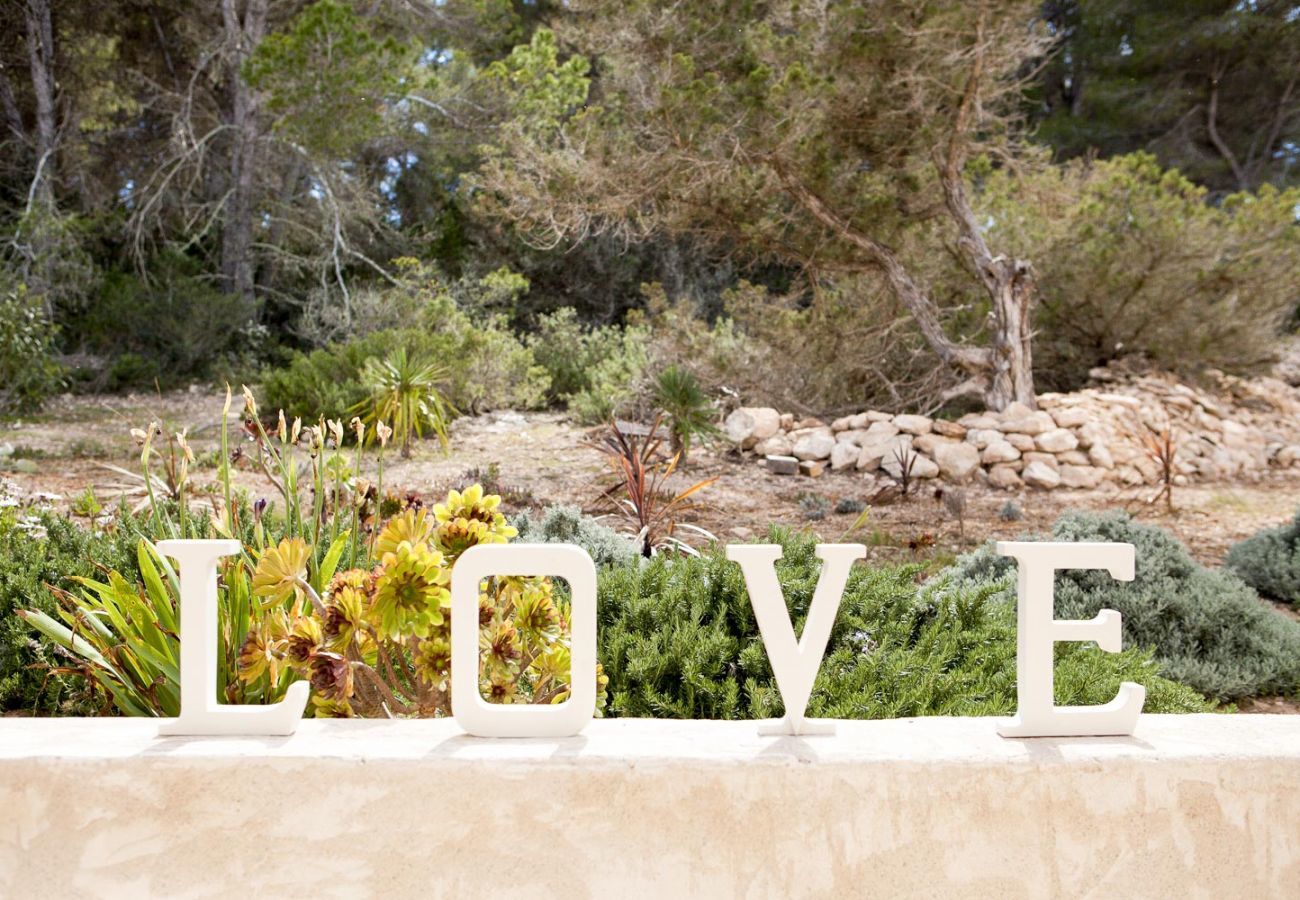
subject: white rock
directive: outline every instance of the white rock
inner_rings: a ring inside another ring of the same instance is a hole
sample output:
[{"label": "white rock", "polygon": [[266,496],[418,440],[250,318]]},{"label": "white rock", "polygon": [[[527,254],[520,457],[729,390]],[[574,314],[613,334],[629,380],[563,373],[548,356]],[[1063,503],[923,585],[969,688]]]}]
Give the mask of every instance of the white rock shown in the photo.
[{"label": "white rock", "polygon": [[860,413],[849,417],[849,421],[848,430],[858,430],[867,428],[871,421],[866,413]]},{"label": "white rock", "polygon": [[1000,421],[998,426],[999,430],[1005,433],[1018,433],[1036,435],[1056,428],[1055,422],[1048,413],[1041,411],[1037,412],[1031,412],[1027,415],[1014,417],[1006,416]]},{"label": "white rock", "polygon": [[874,471],[882,465],[884,460],[891,458],[897,453],[907,454],[912,452],[911,442],[912,438],[908,435],[885,437],[867,443],[863,445],[856,465],[859,470]]},{"label": "white rock", "polygon": [[980,465],[980,455],[974,446],[968,443],[945,442],[935,446],[932,455],[941,475],[948,481],[959,483],[966,482]]},{"label": "white rock", "polygon": [[1089,466],[1091,463],[1087,453],[1078,449],[1056,454],[1057,462],[1063,465],[1068,465]]},{"label": "white rock", "polygon": [[1300,445],[1287,445],[1279,449],[1274,457],[1275,461],[1278,465],[1288,467],[1296,465],[1300,460]]},{"label": "white rock", "polygon": [[991,429],[996,430],[998,426],[998,420],[996,416],[989,414],[971,414],[963,415],[957,422],[969,430],[976,429]]},{"label": "white rock", "polygon": [[1081,448],[1088,449],[1095,444],[1104,442],[1107,437],[1105,430],[1097,421],[1089,421],[1080,427],[1076,432]]},{"label": "white rock", "polygon": [[932,427],[934,432],[940,435],[960,440],[966,436],[968,430],[965,426],[955,422],[939,419],[935,419],[932,423]]},{"label": "white rock", "polygon": [[1103,479],[1103,470],[1089,466],[1069,465],[1061,465],[1059,475],[1061,485],[1068,488],[1085,489],[1095,488]]},{"label": "white rock", "polygon": [[755,453],[762,456],[774,455],[779,456],[791,456],[793,449],[793,441],[787,434],[779,433],[759,442],[752,448]]},{"label": "white rock", "polygon": [[894,478],[901,478],[902,469],[903,465],[909,465],[911,478],[922,479],[934,478],[939,475],[939,467],[934,461],[923,455],[909,450],[901,459],[898,455],[892,454],[882,459],[880,466]]},{"label": "white rock", "polygon": [[839,471],[856,466],[860,454],[860,449],[856,444],[844,441],[835,442],[830,454],[830,466],[833,471]]},{"label": "white rock", "polygon": [[1083,406],[1068,406],[1055,409],[1050,413],[1059,428],[1077,428],[1087,423],[1091,418],[1090,413]]},{"label": "white rock", "polygon": [[724,429],[729,439],[744,449],[750,449],[759,442],[776,434],[781,428],[781,415],[774,409],[763,407],[746,408],[742,407],[732,412],[724,422]]},{"label": "white rock", "polygon": [[978,449],[982,450],[994,442],[1000,442],[1004,440],[1002,433],[995,429],[974,428],[967,431],[966,440]]},{"label": "white rock", "polygon": [[1007,465],[996,465],[988,470],[988,482],[991,487],[1006,490],[1014,489],[1022,486],[1022,481],[1015,469]]},{"label": "white rock", "polygon": [[1061,476],[1058,471],[1041,462],[1035,461],[1027,464],[1021,473],[1021,477],[1025,483],[1037,488],[1050,489],[1059,485],[1061,481]]},{"label": "white rock", "polygon": [[1021,455],[1020,451],[1004,440],[991,443],[984,449],[981,455],[981,462],[987,466],[1003,462],[1018,460]]},{"label": "white rock", "polygon": [[1106,444],[1099,441],[1092,444],[1088,449],[1088,457],[1090,462],[1093,466],[1108,470],[1112,469],[1116,466],[1114,460]]},{"label": "white rock", "polygon": [[922,435],[930,433],[933,427],[932,420],[926,416],[907,414],[894,416],[893,423],[901,432],[917,435]]},{"label": "white rock", "polygon": [[850,416],[846,416],[837,419],[832,422],[831,427],[834,432],[840,432],[848,430],[853,427],[851,423],[852,417]]},{"label": "white rock", "polygon": [[1059,453],[1074,450],[1078,445],[1078,441],[1074,434],[1065,428],[1055,428],[1037,435],[1034,439],[1037,447],[1044,452]]},{"label": "white rock", "polygon": [[955,442],[950,439],[934,433],[930,433],[914,437],[913,442],[913,447],[919,451],[933,456],[933,449],[942,444],[950,444]]},{"label": "white rock", "polygon": [[1036,445],[1033,437],[1027,434],[1017,433],[1012,433],[1002,434],[1002,438],[1022,453],[1035,451]]},{"label": "white rock", "polygon": [[819,430],[815,431],[798,438],[794,443],[792,455],[801,460],[824,460],[829,458],[836,444],[834,437]]},{"label": "white rock", "polygon": [[866,430],[865,435],[868,440],[873,439],[892,437],[900,433],[900,429],[889,421],[882,421],[876,420]]}]

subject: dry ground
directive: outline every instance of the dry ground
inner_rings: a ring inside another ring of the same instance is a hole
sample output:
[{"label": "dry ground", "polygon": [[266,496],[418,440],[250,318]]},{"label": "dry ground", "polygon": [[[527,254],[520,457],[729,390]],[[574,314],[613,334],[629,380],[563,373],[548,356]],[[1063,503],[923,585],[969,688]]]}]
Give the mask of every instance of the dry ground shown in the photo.
[{"label": "dry ground", "polygon": [[[1128,509],[1137,517],[1173,531],[1205,564],[1218,565],[1230,544],[1264,526],[1283,522],[1300,507],[1300,475],[1280,471],[1258,481],[1194,485],[1176,489],[1174,512],[1148,502],[1153,488],[1003,492],[974,485],[966,487],[967,505],[964,527],[933,497],[937,482],[920,481],[910,497],[872,508],[868,522],[851,537],[871,545],[873,558],[944,557],[987,540],[1046,530],[1065,509]],[[12,445],[19,470],[5,475],[27,490],[61,495],[66,503],[89,486],[96,486],[99,502],[112,501],[111,484],[122,480],[104,468],[105,463],[135,469],[138,453],[128,431],[157,418],[176,428],[187,427],[200,460],[194,479],[211,482],[223,396],[210,392],[188,392],[153,397],[140,395],[67,397],[56,402],[37,418],[0,424],[0,445]],[[578,504],[597,515],[607,512],[597,501],[609,479],[602,456],[585,444],[591,433],[560,414],[501,412],[456,422],[452,450],[445,456],[431,440],[418,444],[411,460],[399,460],[391,451],[384,483],[394,488],[432,495],[481,477],[492,467],[513,508],[562,502]],[[717,481],[698,495],[703,504],[690,519],[725,540],[758,537],[770,522],[809,529],[828,541],[844,538],[857,516],[833,512],[837,501],[869,497],[875,483],[857,473],[829,473],[818,479],[772,475],[756,460],[728,451],[696,450],[670,484],[679,488],[708,477]],[[256,496],[268,494],[270,485],[250,468],[239,472],[238,481]],[[828,511],[824,519],[812,522],[805,511],[820,497]],[[1002,516],[1009,500],[1020,512],[1019,520]]]}]

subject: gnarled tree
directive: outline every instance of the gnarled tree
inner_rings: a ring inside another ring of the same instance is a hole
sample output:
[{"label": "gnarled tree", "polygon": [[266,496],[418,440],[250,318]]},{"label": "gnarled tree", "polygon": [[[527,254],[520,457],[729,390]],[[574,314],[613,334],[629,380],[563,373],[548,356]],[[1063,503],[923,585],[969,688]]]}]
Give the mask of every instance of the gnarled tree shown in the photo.
[{"label": "gnarled tree", "polygon": [[[555,24],[564,42],[594,60],[591,101],[560,128],[531,129],[521,123],[482,173],[494,201],[539,243],[557,245],[609,230],[635,240],[660,230],[710,240],[756,259],[800,264],[816,275],[872,272],[883,278],[941,360],[966,379],[954,392],[975,392],[997,410],[1014,400],[1034,405],[1029,316],[1035,290],[1030,264],[992,249],[970,200],[965,163],[978,154],[1009,162],[1015,155],[1022,77],[1044,48],[1045,38],[1033,28],[1033,5],[1022,2],[920,2],[916,0],[753,2],[687,0],[667,6],[648,0],[576,0]],[[935,252],[935,234],[951,245],[987,297],[987,317],[962,333],[924,281],[925,254]]]}]

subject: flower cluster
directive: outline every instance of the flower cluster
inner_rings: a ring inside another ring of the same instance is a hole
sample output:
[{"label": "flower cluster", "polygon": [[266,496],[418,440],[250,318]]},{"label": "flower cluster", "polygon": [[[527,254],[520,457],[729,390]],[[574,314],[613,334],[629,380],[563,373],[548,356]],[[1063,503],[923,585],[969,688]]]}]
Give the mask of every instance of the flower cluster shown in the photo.
[{"label": "flower cluster", "polygon": [[[463,551],[478,544],[505,543],[518,534],[499,510],[500,500],[475,485],[462,492],[454,490],[430,511],[412,506],[390,518],[373,539],[372,568],[352,568],[333,574],[319,594],[312,590],[308,572],[313,563],[312,551],[302,539],[287,539],[261,552],[252,581],[253,594],[264,602],[261,618],[249,631],[237,661],[243,682],[276,685],[295,676],[311,681],[315,715],[449,715],[451,665],[449,585],[452,565]],[[560,703],[569,695],[569,615],[567,598],[549,578],[493,577],[480,584],[480,692],[492,703]]]}]

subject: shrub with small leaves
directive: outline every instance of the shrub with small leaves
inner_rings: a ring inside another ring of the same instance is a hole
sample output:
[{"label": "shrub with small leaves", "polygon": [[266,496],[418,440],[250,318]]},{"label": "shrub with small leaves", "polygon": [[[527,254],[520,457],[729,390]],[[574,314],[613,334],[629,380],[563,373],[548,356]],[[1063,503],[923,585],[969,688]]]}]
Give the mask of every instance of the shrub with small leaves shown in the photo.
[{"label": "shrub with small leaves", "polygon": [[1264,529],[1230,547],[1225,565],[1245,582],[1269,598],[1300,605],[1300,512],[1292,521],[1278,527]]},{"label": "shrub with small leaves", "polygon": [[[1168,677],[1189,685],[1208,696],[1228,700],[1266,694],[1292,693],[1300,689],[1300,622],[1292,621],[1263,604],[1253,590],[1230,572],[1210,570],[1197,564],[1175,538],[1158,528],[1138,523],[1125,514],[1069,512],[1056,521],[1050,539],[1061,541],[1100,541],[1132,543],[1136,550],[1136,578],[1124,583],[1099,570],[1066,570],[1056,574],[1056,616],[1068,619],[1089,619],[1106,607],[1122,613],[1124,646],[1149,649]],[[1015,605],[1014,562],[987,546],[960,558],[949,572],[953,584],[990,587],[1010,606]]]},{"label": "shrub with small leaves", "polygon": [[[857,564],[852,570],[808,708],[809,715],[860,719],[928,715],[1000,715],[1015,710],[1015,608],[996,599],[1001,585],[981,586],[944,581],[923,591],[916,584],[919,566],[872,568]],[[637,567],[609,568],[601,571],[598,609],[599,655],[610,684],[612,714],[626,716],[741,719],[781,716],[783,708],[739,566],[714,549],[697,557],[660,555]],[[1111,700],[1121,680],[1137,681],[1148,688],[1147,710],[1161,712],[1205,711],[1211,707],[1193,690],[1163,678],[1148,653],[1134,648],[1115,655],[1080,645],[1062,645],[1058,651],[1055,687],[1057,703],[1094,704]],[[815,538],[773,528],[767,539],[784,547],[776,569],[796,634],[803,628],[820,571]]]},{"label": "shrub with small leaves", "polygon": [[547,508],[539,514],[524,512],[513,518],[513,525],[518,529],[520,541],[534,543],[566,543],[578,545],[591,556],[597,567],[631,565],[641,558],[636,545],[613,529],[586,515],[577,506],[558,505]]}]

